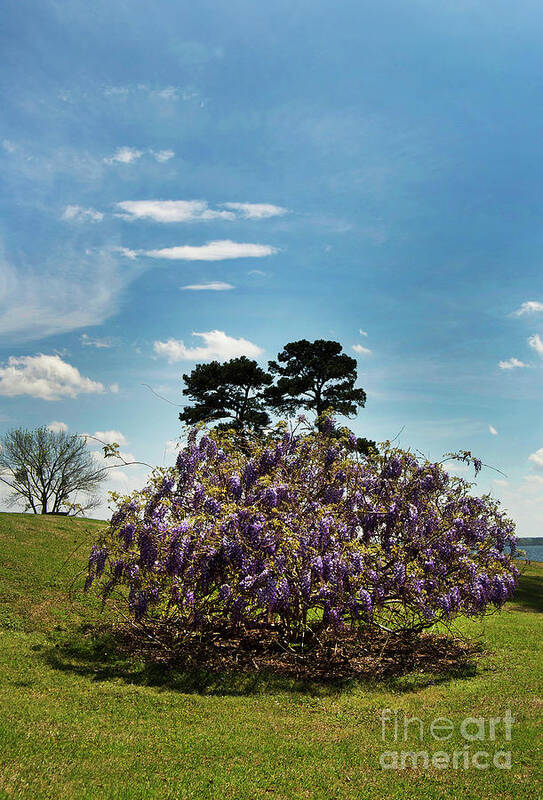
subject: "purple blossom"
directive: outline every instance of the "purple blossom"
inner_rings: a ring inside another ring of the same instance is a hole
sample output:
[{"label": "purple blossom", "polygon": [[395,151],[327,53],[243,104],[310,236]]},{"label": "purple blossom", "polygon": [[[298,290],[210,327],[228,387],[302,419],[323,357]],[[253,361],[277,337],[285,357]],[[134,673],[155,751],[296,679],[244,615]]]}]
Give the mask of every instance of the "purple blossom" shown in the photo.
[{"label": "purple blossom", "polygon": [[125,549],[128,549],[134,541],[135,532],[136,528],[133,523],[128,523],[121,528],[119,532],[119,537],[123,542]]},{"label": "purple blossom", "polygon": [[274,487],[270,487],[265,490],[263,497],[263,503],[269,508],[273,508],[277,506],[277,491]]},{"label": "purple blossom", "polygon": [[204,504],[204,507],[207,512],[213,515],[219,515],[221,510],[221,506],[219,502],[213,498],[207,498]]},{"label": "purple blossom", "polygon": [[228,489],[235,499],[239,500],[242,495],[242,486],[240,478],[237,474],[233,473],[228,479]]},{"label": "purple blossom", "polygon": [[243,474],[243,482],[247,489],[248,489],[253,485],[256,480],[258,476],[256,468],[254,461],[249,460],[246,465]]},{"label": "purple blossom", "polygon": [[401,460],[398,456],[394,456],[386,462],[383,471],[383,477],[393,479],[397,478],[401,475],[402,471],[402,464]]},{"label": "purple blossom", "polygon": [[339,451],[337,447],[329,447],[325,454],[324,461],[324,467],[328,471],[334,462],[338,457]]},{"label": "purple blossom", "polygon": [[373,605],[371,596],[366,589],[360,589],[358,597],[359,606],[363,611],[367,618],[371,618],[373,611]]},{"label": "purple blossom", "polygon": [[401,586],[405,583],[406,575],[405,565],[401,563],[396,563],[394,566],[394,579],[397,585]]},{"label": "purple blossom", "polygon": [[514,526],[488,499],[470,497],[469,485],[457,480],[449,484],[442,467],[394,447],[362,460],[356,456],[356,437],[332,439],[327,433],[316,432],[300,435],[250,437],[237,450],[231,439],[221,448],[221,432],[199,437],[191,432],[187,446],[179,453],[175,467],[121,504],[90,555],[86,587],[94,582],[104,599],[116,584],[130,589],[129,610],[138,620],[161,615],[168,606],[173,618],[195,630],[232,623],[270,623],[286,630],[311,625],[332,629],[345,624],[378,623],[390,600],[405,610],[407,618],[426,626],[445,616],[483,614],[491,606],[500,607],[513,593],[519,573],[508,550],[514,547]]},{"label": "purple blossom", "polygon": [[158,497],[164,497],[169,495],[175,485],[175,478],[167,475],[163,479],[160,488]]},{"label": "purple blossom", "polygon": [[195,596],[193,591],[191,590],[190,590],[186,592],[185,597],[185,601],[186,605],[191,606],[195,605],[194,604]]},{"label": "purple blossom", "polygon": [[301,580],[300,585],[300,589],[302,597],[307,604],[310,600],[311,586],[311,572],[308,571],[303,574]]},{"label": "purple blossom", "polygon": [[140,532],[138,543],[140,554],[140,566],[150,567],[153,566],[157,558],[158,552],[156,544],[153,539],[152,533],[148,527]]},{"label": "purple blossom", "polygon": [[279,581],[277,588],[277,599],[283,606],[287,604],[289,600],[290,596],[290,589],[288,581],[285,577]]},{"label": "purple blossom", "polygon": [[193,505],[196,510],[199,507],[203,501],[205,497],[206,491],[204,484],[197,484],[194,489],[193,498]]},{"label": "purple blossom", "polygon": [[267,447],[262,454],[259,461],[258,471],[260,475],[264,475],[275,465],[276,459],[276,454]]}]

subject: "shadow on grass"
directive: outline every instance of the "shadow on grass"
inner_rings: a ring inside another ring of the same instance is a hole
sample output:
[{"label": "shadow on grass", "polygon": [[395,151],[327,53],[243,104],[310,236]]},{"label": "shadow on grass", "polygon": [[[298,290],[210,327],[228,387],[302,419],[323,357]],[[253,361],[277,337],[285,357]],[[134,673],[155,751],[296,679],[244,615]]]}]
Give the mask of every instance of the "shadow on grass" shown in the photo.
[{"label": "shadow on grass", "polygon": [[543,612],[543,575],[521,574],[518,586],[511,602],[512,607],[517,606],[537,612]]},{"label": "shadow on grass", "polygon": [[128,653],[112,630],[87,627],[44,649],[43,656],[51,668],[98,681],[121,680],[128,684],[146,686],[192,694],[242,696],[261,694],[292,693],[320,696],[333,695],[361,686],[372,691],[416,692],[430,685],[442,684],[454,679],[468,679],[477,673],[476,658],[482,650],[478,645],[440,637],[426,637],[420,652],[399,650],[396,654],[389,652],[384,655],[382,662],[370,661],[346,668],[344,661],[339,668],[324,669],[318,664],[300,670],[296,665],[262,665],[251,659],[253,667],[246,662],[238,668],[230,663],[222,666],[190,663],[178,656],[165,661],[154,660]]}]

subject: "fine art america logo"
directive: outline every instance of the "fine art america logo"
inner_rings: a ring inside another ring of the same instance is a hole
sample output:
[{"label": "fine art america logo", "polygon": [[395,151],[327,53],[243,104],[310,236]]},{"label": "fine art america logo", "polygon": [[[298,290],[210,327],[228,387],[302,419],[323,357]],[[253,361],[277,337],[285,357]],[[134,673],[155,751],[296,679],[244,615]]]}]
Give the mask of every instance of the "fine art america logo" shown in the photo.
[{"label": "fine art america logo", "polygon": [[[386,708],[380,712],[383,744],[392,748],[382,751],[379,757],[379,763],[382,769],[395,770],[413,769],[464,770],[473,769],[484,770],[492,768],[501,769],[511,769],[511,750],[501,749],[496,742],[511,742],[511,730],[514,719],[510,710],[506,711],[503,717],[466,717],[458,724],[445,717],[439,717],[425,723],[417,717],[408,715],[401,711]],[[424,743],[447,742],[456,734],[456,740],[459,733],[463,743],[460,747],[437,750],[429,750],[424,747]]]}]

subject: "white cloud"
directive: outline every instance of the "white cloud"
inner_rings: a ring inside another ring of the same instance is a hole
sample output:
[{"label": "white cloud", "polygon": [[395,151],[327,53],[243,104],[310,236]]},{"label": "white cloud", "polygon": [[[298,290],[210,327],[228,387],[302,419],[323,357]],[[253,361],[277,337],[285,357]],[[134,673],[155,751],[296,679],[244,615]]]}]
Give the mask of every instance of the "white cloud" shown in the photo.
[{"label": "white cloud", "polygon": [[75,398],[82,393],[100,393],[104,391],[103,384],[82,376],[77,368],[65,362],[57,355],[48,355],[41,354],[34,356],[10,357],[6,367],[0,367],[0,395],[11,397],[26,395],[46,400],[55,400],[65,397]]},{"label": "white cloud", "polygon": [[509,482],[507,480],[501,479],[493,479],[492,483],[499,487],[504,488],[509,486]]},{"label": "white cloud", "polygon": [[75,243],[72,247],[64,245],[61,250],[54,250],[34,267],[20,261],[16,267],[3,257],[0,242],[0,337],[13,345],[14,341],[23,342],[100,324],[116,311],[122,290],[144,269],[140,262],[134,262],[134,268],[120,267],[119,260],[110,249],[83,253]]},{"label": "white cloud", "polygon": [[530,347],[536,351],[540,356],[543,356],[543,342],[538,334],[535,334],[528,338],[528,343]]},{"label": "white cloud", "polygon": [[[161,223],[182,222],[207,221],[216,219],[233,220],[240,218],[247,219],[263,219],[286,214],[288,209],[270,204],[240,203],[222,203],[220,209],[212,209],[206,200],[143,200],[141,201],[123,201],[116,204],[121,211],[120,216],[128,220],[139,219],[151,219]],[[157,151],[149,150],[157,161],[166,161],[176,154],[170,150]]]},{"label": "white cloud", "polygon": [[238,243],[228,240],[212,241],[202,246],[181,246],[147,251],[146,255],[156,258],[162,258],[176,260],[189,260],[214,261],[249,257],[256,258],[268,256],[278,252],[277,248],[267,245],[248,243]]},{"label": "white cloud", "polygon": [[118,383],[113,383],[108,386],[110,393],[118,394],[120,390],[120,387]]},{"label": "white cloud", "polygon": [[223,291],[230,290],[235,288],[234,286],[228,283],[222,282],[211,282],[207,283],[186,285],[180,288],[184,290],[201,291],[207,290],[214,291]]},{"label": "white cloud", "polygon": [[206,221],[216,219],[225,219],[230,220],[235,219],[235,215],[230,211],[216,210],[210,209],[206,201],[194,200],[189,201],[179,200],[171,201],[149,200],[147,201],[122,201],[115,205],[123,212],[117,215],[129,221],[140,219],[150,219],[157,222],[167,223],[178,222]]},{"label": "white cloud", "polygon": [[78,205],[67,205],[62,215],[62,219],[72,221],[70,220],[81,221],[89,221],[97,222],[102,220],[104,216],[103,213],[91,208],[86,209]]},{"label": "white cloud", "polygon": [[499,364],[500,369],[508,370],[518,368],[528,368],[529,364],[523,362],[516,358],[513,357],[505,361],[500,361]]},{"label": "white cloud", "polygon": [[536,301],[527,301],[522,303],[518,310],[513,312],[513,316],[521,316],[527,314],[531,314],[541,312],[543,311],[543,303]]},{"label": "white cloud", "polygon": [[359,334],[366,337],[368,336],[368,333],[365,331],[361,329],[359,329]]},{"label": "white cloud", "polygon": [[184,360],[195,361],[227,360],[245,355],[251,358],[256,358],[264,352],[261,348],[246,339],[230,337],[223,331],[215,330],[201,333],[195,332],[191,335],[201,337],[205,344],[199,347],[186,347],[182,340],[169,339],[165,342],[158,341],[154,342],[154,350],[157,355],[165,356],[170,363]]},{"label": "white cloud", "polygon": [[540,448],[529,456],[529,460],[535,464],[537,468],[543,468],[543,448]]},{"label": "white cloud", "polygon": [[489,425],[489,431],[492,435],[496,436],[498,435],[498,431],[491,425]]},{"label": "white cloud", "polygon": [[2,142],[2,147],[8,152],[12,154],[13,153],[18,149],[16,144],[10,140],[4,139]]},{"label": "white cloud", "polygon": [[262,219],[277,216],[281,216],[287,213],[287,209],[273,204],[251,203],[227,202],[222,205],[233,211],[239,212],[241,216],[247,219]]},{"label": "white cloud", "polygon": [[83,333],[80,338],[82,346],[90,346],[99,349],[111,348],[113,343],[110,338],[93,338],[89,337],[86,333]]},{"label": "white cloud", "polygon": [[362,345],[357,343],[358,344],[353,345],[352,348],[355,352],[361,355],[369,355],[373,352],[368,348],[367,348]]},{"label": "white cloud", "polygon": [[109,158],[103,159],[107,163],[115,163],[130,164],[136,161],[143,155],[143,151],[128,146],[124,146],[117,149],[113,155]]},{"label": "white cloud", "polygon": [[155,158],[155,160],[161,163],[165,162],[169,160],[175,156],[175,152],[171,150],[162,150],[158,151],[150,150],[151,155]]},{"label": "white cloud", "polygon": [[66,423],[58,421],[53,421],[47,425],[47,430],[55,433],[66,432],[68,431],[68,426]]},{"label": "white cloud", "polygon": [[117,252],[131,260],[135,260],[138,255],[138,251],[128,248],[120,246],[112,248],[113,252]]},{"label": "white cloud", "polygon": [[126,446],[128,443],[126,438],[120,431],[116,430],[108,430],[106,431],[95,431],[93,435],[95,439],[98,439],[102,442],[106,444],[112,444],[116,443],[122,446]]}]

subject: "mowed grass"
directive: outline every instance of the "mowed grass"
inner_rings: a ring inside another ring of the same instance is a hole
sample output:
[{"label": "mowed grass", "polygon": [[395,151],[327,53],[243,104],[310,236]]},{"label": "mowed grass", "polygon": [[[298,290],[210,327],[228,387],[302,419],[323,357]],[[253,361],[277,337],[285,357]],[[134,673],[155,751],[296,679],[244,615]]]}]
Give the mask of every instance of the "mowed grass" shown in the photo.
[{"label": "mowed grass", "polygon": [[[326,686],[264,676],[216,676],[163,670],[124,659],[109,636],[93,632],[93,627],[106,621],[96,600],[81,593],[81,578],[70,588],[75,575],[83,568],[91,541],[101,524],[93,521],[0,513],[0,796],[32,798],[226,798],[339,799],[392,798],[541,798],[541,760],[543,564],[527,566],[518,595],[502,612],[481,622],[462,622],[462,633],[479,638],[489,652],[461,677],[414,674],[382,684],[368,682]],[[378,760],[386,750],[462,751],[468,744],[471,751],[512,751],[512,769],[446,768],[383,770]],[[465,717],[502,717],[509,708],[515,717],[509,742],[502,724],[496,726],[496,741],[467,742],[459,731]],[[439,716],[454,722],[453,738],[443,742],[433,740],[428,725]],[[399,740],[395,742],[391,725],[383,742],[380,712],[387,708],[399,712]],[[423,742],[418,739],[419,726],[411,725],[407,742],[402,741],[403,714],[418,717],[425,727]]]}]

